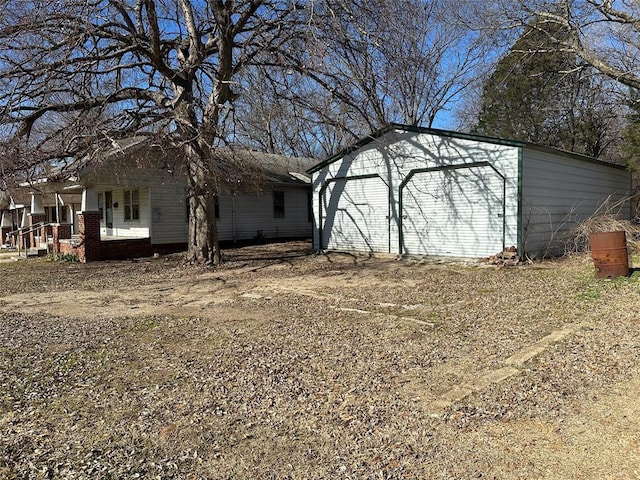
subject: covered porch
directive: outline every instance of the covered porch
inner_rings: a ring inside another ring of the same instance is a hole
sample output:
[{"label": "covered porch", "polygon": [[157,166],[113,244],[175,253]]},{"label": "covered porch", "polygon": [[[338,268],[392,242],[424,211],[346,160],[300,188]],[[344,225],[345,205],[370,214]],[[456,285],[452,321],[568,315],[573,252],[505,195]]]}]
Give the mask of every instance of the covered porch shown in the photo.
[{"label": "covered porch", "polygon": [[10,205],[6,205],[1,209],[2,242],[5,249],[14,251],[21,256],[42,256],[48,254],[67,254],[77,258],[80,262],[149,256],[154,253],[148,228],[128,232],[120,228],[117,235],[104,228],[104,212],[99,205],[99,197],[93,189],[76,186],[66,186],[63,193],[56,191],[51,193],[29,192],[27,201],[20,203],[12,201]]}]

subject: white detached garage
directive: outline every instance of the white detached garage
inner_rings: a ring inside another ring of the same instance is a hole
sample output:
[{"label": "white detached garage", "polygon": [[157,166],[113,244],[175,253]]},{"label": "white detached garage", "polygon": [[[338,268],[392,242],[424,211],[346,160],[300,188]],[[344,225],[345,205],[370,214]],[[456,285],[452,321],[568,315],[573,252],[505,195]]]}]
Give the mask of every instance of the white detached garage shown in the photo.
[{"label": "white detached garage", "polygon": [[309,170],[313,177],[314,247],[321,249],[417,255],[447,256],[477,258],[492,255],[512,245],[522,252],[535,256],[562,253],[562,235],[598,210],[605,201],[612,203],[622,200],[621,217],[630,218],[629,196],[632,176],[625,168],[586,157],[522,142],[497,139],[428,128],[391,124]]}]

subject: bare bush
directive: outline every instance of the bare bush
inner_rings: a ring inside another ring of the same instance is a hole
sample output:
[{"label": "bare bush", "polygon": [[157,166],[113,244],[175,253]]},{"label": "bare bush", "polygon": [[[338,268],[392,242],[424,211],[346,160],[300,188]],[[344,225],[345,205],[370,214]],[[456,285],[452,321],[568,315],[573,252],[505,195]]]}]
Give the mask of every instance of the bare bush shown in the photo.
[{"label": "bare bush", "polygon": [[619,212],[626,201],[629,201],[628,197],[622,201],[613,203],[607,201],[590,217],[579,223],[571,230],[565,243],[565,251],[568,253],[590,251],[589,235],[593,233],[621,231],[626,231],[627,246],[630,253],[635,253],[640,252],[640,223],[636,221],[625,220],[620,218]]}]

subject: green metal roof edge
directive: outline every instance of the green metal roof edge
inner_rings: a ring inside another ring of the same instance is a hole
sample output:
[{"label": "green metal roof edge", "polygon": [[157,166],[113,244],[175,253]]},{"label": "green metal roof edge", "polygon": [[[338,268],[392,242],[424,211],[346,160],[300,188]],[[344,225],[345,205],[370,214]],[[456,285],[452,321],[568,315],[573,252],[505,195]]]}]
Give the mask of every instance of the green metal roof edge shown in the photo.
[{"label": "green metal roof edge", "polygon": [[307,173],[312,174],[320,170],[326,166],[351,153],[392,131],[399,130],[408,132],[434,134],[439,136],[469,140],[528,149],[559,155],[577,160],[623,170],[627,170],[626,166],[608,162],[584,155],[576,153],[523,141],[504,139],[482,135],[458,132],[455,131],[395,123],[389,123],[380,129],[365,137],[361,138],[352,145],[342,150],[307,170]]}]

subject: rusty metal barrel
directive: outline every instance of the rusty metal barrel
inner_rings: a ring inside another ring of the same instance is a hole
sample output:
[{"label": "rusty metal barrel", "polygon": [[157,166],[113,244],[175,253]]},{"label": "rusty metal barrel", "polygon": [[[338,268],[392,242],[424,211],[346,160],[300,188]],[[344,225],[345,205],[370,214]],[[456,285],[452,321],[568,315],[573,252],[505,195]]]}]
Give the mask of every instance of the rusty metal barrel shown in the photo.
[{"label": "rusty metal barrel", "polygon": [[595,274],[596,278],[613,278],[629,275],[629,266],[626,236],[625,231],[608,232],[594,233],[589,235],[589,239],[591,247],[591,253],[595,268]]}]

